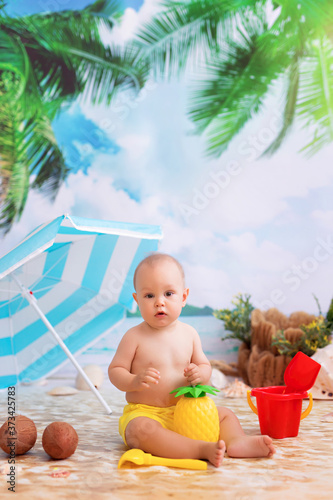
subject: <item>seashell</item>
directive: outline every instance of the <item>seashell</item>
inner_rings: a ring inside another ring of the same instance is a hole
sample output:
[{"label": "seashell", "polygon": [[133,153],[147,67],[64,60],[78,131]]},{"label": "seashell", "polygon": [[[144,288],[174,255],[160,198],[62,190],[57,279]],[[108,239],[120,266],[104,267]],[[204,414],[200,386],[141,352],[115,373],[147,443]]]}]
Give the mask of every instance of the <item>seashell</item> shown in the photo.
[{"label": "seashell", "polygon": [[226,387],[222,392],[225,397],[231,398],[235,398],[246,397],[247,395],[247,391],[251,389],[250,387],[237,379],[236,380]]},{"label": "seashell", "polygon": [[55,387],[48,392],[49,395],[56,396],[62,396],[71,395],[75,394],[79,392],[78,390],[72,387],[66,386],[59,386]]},{"label": "seashell", "polygon": [[314,399],[324,399],[333,400],[333,344],[329,344],[329,345],[316,351],[312,358],[316,361],[321,364],[321,368],[317,377],[316,381],[314,385],[310,391]]},{"label": "seashell", "polygon": [[[94,386],[98,389],[100,388],[103,382],[104,378],[103,369],[102,371],[101,367],[95,364],[89,364],[84,367],[83,370],[91,381]],[[76,378],[76,388],[80,390],[90,390],[90,388],[82,376],[79,373]]]},{"label": "seashell", "polygon": [[212,371],[210,380],[210,384],[214,387],[221,389],[225,387],[228,383],[228,381],[225,375],[219,370],[215,368],[212,368]]}]

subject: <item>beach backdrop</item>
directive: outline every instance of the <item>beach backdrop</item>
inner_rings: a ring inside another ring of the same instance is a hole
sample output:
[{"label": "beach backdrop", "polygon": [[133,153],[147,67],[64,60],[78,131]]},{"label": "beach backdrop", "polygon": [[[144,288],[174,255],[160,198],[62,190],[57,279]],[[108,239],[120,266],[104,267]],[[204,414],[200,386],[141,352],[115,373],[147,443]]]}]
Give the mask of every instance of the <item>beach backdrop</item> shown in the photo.
[{"label": "beach backdrop", "polygon": [[307,1],[289,0],[259,1],[183,0],[179,1],[127,0],[119,4],[113,0],[12,0],[0,3],[1,38],[0,51],[0,167],[1,171],[0,216],[2,231],[0,253],[5,254],[38,225],[63,213],[93,218],[162,225],[164,236],[159,250],[173,254],[183,264],[190,292],[189,303],[198,307],[227,308],[237,293],[249,293],[254,305],[263,309],[274,306],[288,314],[297,309],[317,313],[316,295],[325,314],[332,298],[333,226],[333,97],[332,2],[328,0]]}]

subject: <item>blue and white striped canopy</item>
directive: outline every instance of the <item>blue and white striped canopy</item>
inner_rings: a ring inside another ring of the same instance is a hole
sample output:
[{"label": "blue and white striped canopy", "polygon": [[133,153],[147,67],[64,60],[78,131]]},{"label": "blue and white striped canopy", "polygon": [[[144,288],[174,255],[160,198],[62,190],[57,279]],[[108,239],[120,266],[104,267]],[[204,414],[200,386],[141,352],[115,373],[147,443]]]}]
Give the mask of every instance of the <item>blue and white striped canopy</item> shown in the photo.
[{"label": "blue and white striped canopy", "polygon": [[67,358],[63,351],[29,302],[21,292],[20,283],[36,300],[39,307],[72,353],[78,353],[107,332],[126,315],[126,309],[132,310],[134,304],[132,279],[136,266],[148,253],[157,250],[158,241],[162,236],[160,227],[135,224],[95,220],[63,215],[50,222],[44,224],[31,233],[15,248],[0,259],[0,388],[11,386],[21,381],[30,382],[45,376],[58,368]]}]

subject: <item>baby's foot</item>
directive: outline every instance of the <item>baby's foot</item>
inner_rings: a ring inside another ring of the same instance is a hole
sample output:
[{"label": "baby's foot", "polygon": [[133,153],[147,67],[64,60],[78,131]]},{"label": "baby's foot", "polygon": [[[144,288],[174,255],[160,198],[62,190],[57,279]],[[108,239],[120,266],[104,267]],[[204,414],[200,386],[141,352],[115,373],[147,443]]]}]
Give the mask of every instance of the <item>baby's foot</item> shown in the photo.
[{"label": "baby's foot", "polygon": [[208,443],[206,444],[205,457],[210,463],[216,467],[219,467],[222,463],[224,457],[225,449],[225,445],[224,441],[220,440],[216,443]]},{"label": "baby's foot", "polygon": [[261,436],[243,436],[236,439],[231,442],[228,447],[227,452],[230,457],[245,458],[268,457],[272,456],[276,451],[273,445],[272,440],[269,436],[265,435]]}]

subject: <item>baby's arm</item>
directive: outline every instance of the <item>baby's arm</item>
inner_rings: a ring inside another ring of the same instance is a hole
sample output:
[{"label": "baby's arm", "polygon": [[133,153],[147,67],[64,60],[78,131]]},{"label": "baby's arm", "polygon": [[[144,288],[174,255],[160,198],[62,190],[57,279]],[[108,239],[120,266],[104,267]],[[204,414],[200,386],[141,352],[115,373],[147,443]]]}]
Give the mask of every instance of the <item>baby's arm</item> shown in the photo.
[{"label": "baby's arm", "polygon": [[187,379],[187,380],[191,385],[202,384],[208,384],[211,376],[211,366],[207,358],[202,349],[201,341],[198,334],[194,329],[193,348],[193,352],[190,364],[186,367],[184,371],[184,375]]},{"label": "baby's arm", "polygon": [[108,372],[111,383],[121,390],[125,392],[140,391],[152,384],[157,384],[160,376],[159,371],[151,367],[145,369],[142,373],[136,374],[132,374],[130,371],[137,347],[136,336],[132,328],[124,336],[119,344],[119,345],[112,361],[109,366]]}]

